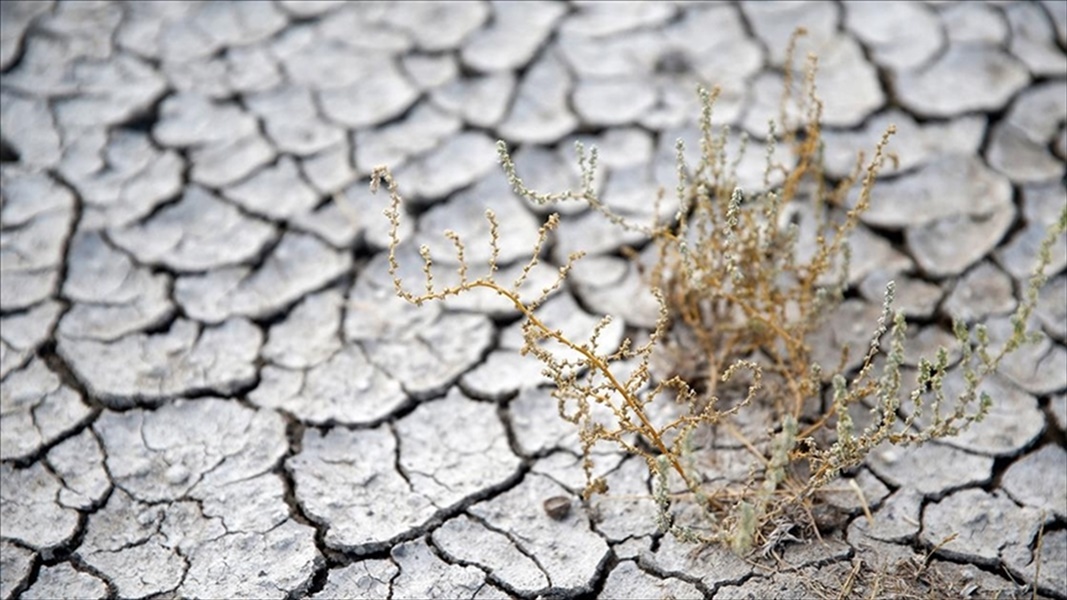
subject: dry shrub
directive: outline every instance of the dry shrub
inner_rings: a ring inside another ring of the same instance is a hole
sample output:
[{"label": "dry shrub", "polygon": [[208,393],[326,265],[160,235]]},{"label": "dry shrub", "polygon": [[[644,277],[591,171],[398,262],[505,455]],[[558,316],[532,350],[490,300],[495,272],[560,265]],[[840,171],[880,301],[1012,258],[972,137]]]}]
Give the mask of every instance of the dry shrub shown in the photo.
[{"label": "dry shrub", "polygon": [[[538,204],[580,199],[617,226],[644,233],[655,247],[658,260],[644,275],[660,307],[658,322],[641,344],[627,338],[616,351],[601,351],[597,339],[612,318],[606,315],[588,340],[572,340],[539,319],[538,308],[564,282],[581,253],[572,254],[559,269],[557,280],[532,299],[518,292],[560,223],[555,213],[543,224],[531,258],[514,283],[496,281],[500,237],[494,213],[487,211],[492,248],[487,276],[469,279],[464,243],[454,231],[443,232],[456,249],[459,283],[440,289],[435,286],[431,253],[423,245],[424,289],[412,293],[398,277],[397,250],[401,200],[390,172],[384,166],[373,171],[372,190],[386,183],[392,201],[385,213],[391,223],[390,269],[398,295],[416,305],[486,287],[511,302],[523,316],[524,354],[534,355],[553,382],[560,416],[579,427],[587,479],[586,495],[608,491],[604,480],[595,476],[593,447],[607,442],[645,459],[653,476],[660,528],[688,541],[726,543],[742,554],[758,547],[769,552],[800,523],[813,525],[813,502],[841,473],[857,466],[879,444],[909,445],[955,434],[987,415],[992,399],[978,391],[981,381],[1029,337],[1025,326],[1035,305],[1055,235],[1067,229],[1067,208],[1041,250],[1040,263],[1014,316],[1015,336],[993,353],[984,327],[954,326],[961,358],[953,364],[946,349],[910,363],[919,365],[914,383],[904,382],[906,322],[902,313],[892,311],[894,285],[887,285],[883,306],[858,366],[850,370],[847,347],[836,364],[819,364],[813,357],[812,338],[842,301],[848,283],[849,236],[870,204],[874,182],[888,159],[886,145],[894,129],[886,131],[868,159],[861,154],[850,177],[832,183],[821,168],[820,103],[815,94],[815,58],[809,58],[801,93],[794,93],[788,67],[779,121],[770,125],[762,190],[745,192],[738,185],[739,156],[727,156],[729,130],[712,126],[716,91],[699,90],[702,107],[699,163],[686,165],[684,144],[677,142],[676,211],[661,217],[662,192],[656,199],[656,216],[652,223],[635,223],[606,206],[594,188],[598,152],[575,145],[582,178],[579,189],[545,194],[525,187],[503,141],[498,144],[500,162],[516,194]],[[719,436],[748,450],[756,467],[734,480],[715,478],[705,464],[713,461]],[[814,247],[801,256],[796,245],[803,232],[788,218],[797,204],[814,214]],[[962,392],[946,399],[945,376],[952,369],[959,369],[965,382]],[[771,425],[744,433],[747,413],[758,410],[772,415]],[[787,123],[788,104],[798,103],[804,123]],[[867,412],[869,423],[860,429],[852,420],[858,406]],[[778,145],[791,149],[788,165],[774,159]],[[656,374],[653,357],[673,365],[671,372]]]}]

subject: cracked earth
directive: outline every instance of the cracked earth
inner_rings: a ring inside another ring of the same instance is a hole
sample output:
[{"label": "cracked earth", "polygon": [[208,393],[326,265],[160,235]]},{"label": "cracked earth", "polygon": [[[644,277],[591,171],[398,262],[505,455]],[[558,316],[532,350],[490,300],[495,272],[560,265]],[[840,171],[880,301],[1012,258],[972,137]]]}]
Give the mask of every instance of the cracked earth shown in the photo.
[{"label": "cracked earth", "polygon": [[[675,139],[696,139],[697,82],[722,87],[715,120],[760,139],[777,111],[787,36],[799,24],[810,31],[799,49],[820,54],[828,173],[841,177],[891,122],[900,169],[884,175],[854,240],[851,296],[828,335],[862,345],[878,312],[885,281],[896,280],[898,304],[915,323],[912,345],[930,349],[944,342],[950,317],[989,322],[993,340],[1003,340],[1044,230],[1067,200],[1067,2],[738,3],[472,2],[455,3],[291,1],[123,3],[4,1],[0,5],[0,274],[0,598],[427,598],[739,598],[836,596],[850,580],[854,596],[889,594],[860,572],[922,580],[966,597],[1067,597],[1067,243],[1058,239],[1033,323],[1043,338],[1010,358],[985,389],[997,400],[990,417],[961,436],[913,449],[885,448],[849,476],[869,504],[871,520],[853,492],[824,494],[837,519],[818,541],[783,542],[776,556],[743,559],[722,548],[694,549],[656,531],[648,473],[639,460],[605,453],[610,495],[582,505],[578,437],[558,416],[537,362],[518,356],[517,313],[497,298],[476,294],[414,309],[395,298],[387,270],[384,198],[368,191],[368,174],[379,163],[393,167],[407,201],[400,269],[418,279],[422,243],[446,264],[453,249],[438,233],[450,228],[463,233],[472,266],[489,258],[481,212],[491,206],[500,220],[502,281],[518,273],[546,212],[512,195],[496,163],[494,140],[506,140],[528,185],[553,190],[577,184],[571,148],[577,138],[600,147],[605,202],[639,219],[659,185],[673,185]],[[599,340],[618,346],[627,328],[651,327],[657,312],[619,248],[641,241],[578,206],[566,205],[549,263],[581,248],[591,254],[543,308],[546,320],[583,338],[603,313],[621,317]],[[717,468],[747,470],[743,450],[722,450]],[[554,266],[539,266],[525,284],[537,291],[554,279]],[[761,177],[762,156],[740,166]]]}]

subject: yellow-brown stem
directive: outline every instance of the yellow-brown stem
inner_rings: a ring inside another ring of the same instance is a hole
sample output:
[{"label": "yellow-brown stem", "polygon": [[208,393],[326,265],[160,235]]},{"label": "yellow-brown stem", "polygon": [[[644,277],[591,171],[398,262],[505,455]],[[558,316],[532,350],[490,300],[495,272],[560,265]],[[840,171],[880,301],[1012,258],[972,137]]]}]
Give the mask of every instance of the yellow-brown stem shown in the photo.
[{"label": "yellow-brown stem", "polygon": [[570,341],[559,332],[548,328],[521,300],[517,295],[493,282],[485,280],[470,282],[469,287],[484,287],[490,289],[509,300],[528,320],[531,324],[562,345],[575,351],[585,357],[589,364],[601,372],[614,389],[618,391],[626,403],[640,420],[647,438],[668,460],[674,469],[682,478],[688,487],[690,483],[685,470],[670,451],[645,413],[641,403],[634,398],[631,393],[611,372],[609,366],[588,349]]}]

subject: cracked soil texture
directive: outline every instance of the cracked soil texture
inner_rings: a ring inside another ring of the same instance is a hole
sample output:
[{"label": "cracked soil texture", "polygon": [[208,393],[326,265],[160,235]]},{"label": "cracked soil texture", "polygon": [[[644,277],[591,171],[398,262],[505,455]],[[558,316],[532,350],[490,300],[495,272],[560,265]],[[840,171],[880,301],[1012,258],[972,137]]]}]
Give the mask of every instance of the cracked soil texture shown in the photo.
[{"label": "cracked soil texture", "polygon": [[[959,437],[913,449],[884,448],[850,476],[874,518],[851,492],[822,495],[839,519],[819,540],[783,542],[776,555],[742,559],[724,548],[689,548],[657,530],[648,474],[639,461],[609,452],[601,462],[613,494],[582,504],[578,437],[557,415],[537,363],[517,356],[516,312],[499,299],[475,294],[416,309],[395,298],[387,270],[385,198],[368,194],[370,169],[388,163],[407,198],[400,271],[418,280],[423,242],[438,255],[444,282],[452,248],[437,234],[448,228],[464,234],[472,266],[487,259],[486,206],[499,215],[502,277],[518,273],[545,212],[513,195],[495,162],[494,140],[506,140],[528,185],[553,190],[575,185],[574,140],[599,146],[605,202],[630,215],[648,214],[657,187],[674,185],[674,140],[697,135],[697,83],[721,86],[715,121],[760,139],[778,110],[786,39],[797,26],[809,30],[798,51],[819,53],[828,173],[839,178],[891,122],[900,168],[882,177],[853,242],[853,292],[831,335],[863,344],[887,280],[896,279],[900,305],[918,325],[914,343],[935,349],[951,317],[988,322],[993,340],[1002,340],[1044,230],[1067,200],[1067,2],[556,2],[337,2],[329,0],[149,2],[2,0],[0,7],[0,598],[714,598],[938,596],[1067,598],[1067,240],[1058,239],[1033,322],[1043,339],[1007,360],[987,389],[998,401],[988,419]],[[537,291],[554,280],[554,266],[574,249],[591,253],[543,308],[547,320],[581,338],[606,313],[620,317],[600,338],[605,347],[654,322],[657,308],[619,249],[640,240],[577,206],[565,205],[558,239],[526,284]],[[724,448],[714,462],[724,477],[747,472],[745,452]],[[741,177],[760,178],[762,163],[743,163]]]}]

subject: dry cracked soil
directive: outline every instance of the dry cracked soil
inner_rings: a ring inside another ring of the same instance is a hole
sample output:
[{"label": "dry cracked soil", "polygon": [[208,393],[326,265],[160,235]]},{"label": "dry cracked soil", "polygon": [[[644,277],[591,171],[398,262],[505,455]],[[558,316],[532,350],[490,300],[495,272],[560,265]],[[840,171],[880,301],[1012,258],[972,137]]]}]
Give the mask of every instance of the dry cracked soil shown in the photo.
[{"label": "dry cracked soil", "polygon": [[[825,499],[845,517],[822,541],[784,543],[774,557],[743,559],[719,547],[693,549],[657,532],[645,465],[622,455],[607,455],[612,495],[582,506],[576,436],[557,417],[537,364],[516,355],[515,312],[479,296],[415,310],[395,298],[387,271],[384,199],[367,190],[372,167],[390,164],[407,200],[400,260],[418,270],[418,244],[448,256],[440,230],[464,232],[474,265],[486,259],[481,211],[491,205],[500,217],[502,271],[521,267],[545,213],[511,194],[495,160],[494,140],[507,141],[528,184],[546,190],[576,184],[572,147],[577,138],[600,147],[606,203],[639,215],[659,185],[673,186],[675,140],[697,137],[697,82],[721,86],[715,120],[760,139],[777,110],[786,40],[797,25],[808,28],[799,50],[820,53],[828,173],[840,177],[891,122],[901,165],[881,180],[855,241],[849,315],[877,310],[886,280],[896,279],[900,305],[917,324],[916,343],[937,347],[950,317],[989,322],[993,337],[1004,335],[1044,230],[1067,200],[1067,2],[357,2],[295,0],[224,2],[3,1],[0,5],[0,393],[0,598],[595,598],[711,598],[938,596],[1067,598],[1067,241],[1057,240],[1034,320],[1043,338],[1009,360],[989,388],[998,400],[989,418],[963,436],[913,449],[881,449],[849,477],[864,491],[873,520],[849,493]],[[549,263],[580,247],[592,255],[546,307],[578,332],[606,313],[641,329],[656,315],[618,249],[636,240],[568,204]],[[537,283],[553,276],[548,266],[530,275]]]}]

